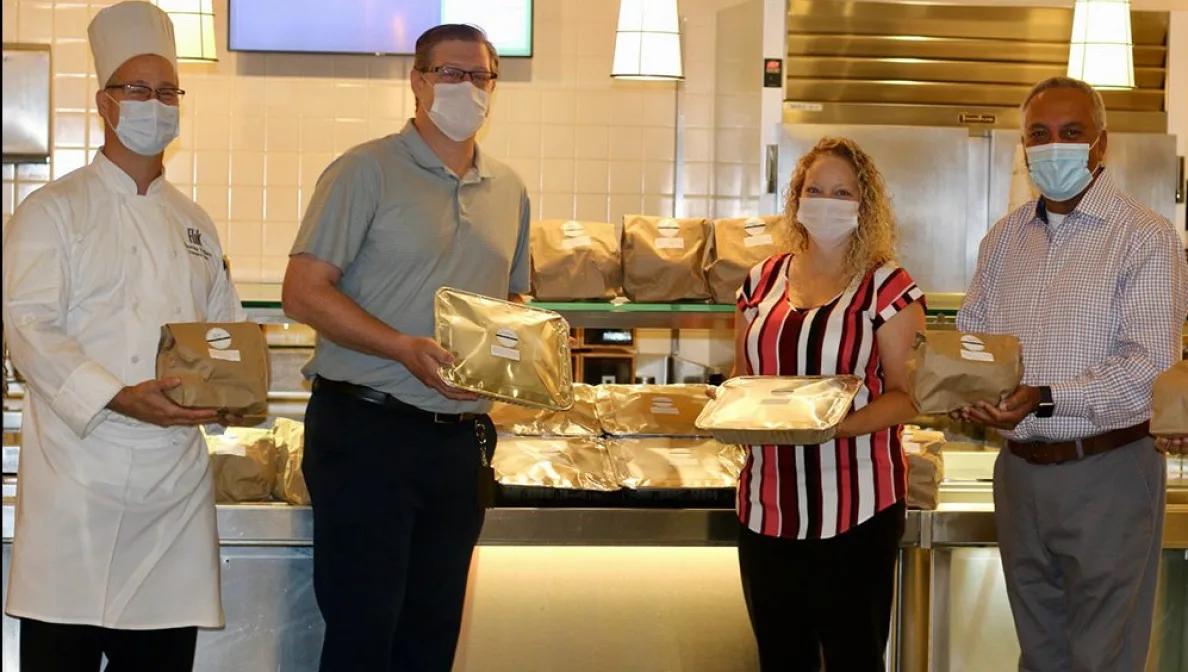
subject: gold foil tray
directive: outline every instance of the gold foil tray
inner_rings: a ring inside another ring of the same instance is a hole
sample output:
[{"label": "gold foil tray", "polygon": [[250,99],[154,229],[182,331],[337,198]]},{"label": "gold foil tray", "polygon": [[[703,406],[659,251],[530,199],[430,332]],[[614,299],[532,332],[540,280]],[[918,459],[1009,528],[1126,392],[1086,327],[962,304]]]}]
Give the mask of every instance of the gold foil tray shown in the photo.
[{"label": "gold foil tray", "polygon": [[745,461],[745,449],[736,445],[728,445],[710,438],[679,438],[652,437],[648,438],[625,438],[607,440],[619,477],[620,484],[630,489],[649,488],[735,488]]},{"label": "gold foil tray", "polygon": [[695,422],[710,399],[710,386],[702,384],[644,385],[629,385],[608,384],[598,386],[598,415],[603,431],[608,434],[622,436],[639,435],[688,436],[704,436],[708,433],[696,429]]},{"label": "gold foil tray", "polygon": [[848,413],[853,400],[861,386],[861,381],[854,376],[785,377],[749,376],[728,380],[720,387],[716,398],[708,404],[696,421],[697,427],[708,432],[721,442],[749,445],[813,445],[823,443],[833,438],[837,426]]},{"label": "gold foil tray", "polygon": [[581,436],[594,437],[601,436],[602,432],[597,415],[596,401],[597,391],[594,386],[576,382],[573,386],[574,400],[573,406],[568,411],[555,411],[499,402],[494,405],[489,414],[498,431],[502,433],[524,436]]},{"label": "gold foil tray", "polygon": [[569,324],[555,312],[445,287],[437,291],[435,299],[435,331],[438,342],[455,357],[455,364],[441,369],[442,379],[454,386],[494,400],[559,411],[567,410],[573,406],[572,372],[569,345]]},{"label": "gold foil tray", "polygon": [[544,438],[504,437],[499,439],[492,463],[497,481],[502,485],[543,487],[595,491],[612,491],[620,489],[617,476],[606,448],[600,440],[591,438]]}]

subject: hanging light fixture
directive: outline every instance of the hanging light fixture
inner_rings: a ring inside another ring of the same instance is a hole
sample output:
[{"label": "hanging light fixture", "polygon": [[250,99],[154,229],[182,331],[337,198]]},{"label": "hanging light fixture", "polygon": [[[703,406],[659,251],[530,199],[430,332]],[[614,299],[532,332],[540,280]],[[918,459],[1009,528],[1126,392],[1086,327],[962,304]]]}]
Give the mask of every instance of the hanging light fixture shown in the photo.
[{"label": "hanging light fixture", "polygon": [[198,61],[213,62],[218,60],[215,35],[213,0],[153,0],[154,3],[169,15],[174,25],[175,39],[178,60],[185,61]]},{"label": "hanging light fixture", "polygon": [[1134,88],[1133,52],[1129,0],[1075,0],[1067,75],[1079,79],[1099,88],[1112,89],[1127,89]]},{"label": "hanging light fixture", "polygon": [[684,78],[681,57],[680,33],[677,0],[621,0],[611,77],[622,79],[653,80],[680,80]]}]

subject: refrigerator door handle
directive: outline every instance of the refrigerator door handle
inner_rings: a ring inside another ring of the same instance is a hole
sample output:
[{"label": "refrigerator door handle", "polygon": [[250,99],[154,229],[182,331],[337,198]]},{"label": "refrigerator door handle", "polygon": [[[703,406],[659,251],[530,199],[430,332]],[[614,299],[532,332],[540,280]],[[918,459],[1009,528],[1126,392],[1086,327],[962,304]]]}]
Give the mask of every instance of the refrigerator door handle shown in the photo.
[{"label": "refrigerator door handle", "polygon": [[778,170],[778,162],[779,144],[768,144],[766,147],[766,184],[765,193],[770,194],[777,194]]}]

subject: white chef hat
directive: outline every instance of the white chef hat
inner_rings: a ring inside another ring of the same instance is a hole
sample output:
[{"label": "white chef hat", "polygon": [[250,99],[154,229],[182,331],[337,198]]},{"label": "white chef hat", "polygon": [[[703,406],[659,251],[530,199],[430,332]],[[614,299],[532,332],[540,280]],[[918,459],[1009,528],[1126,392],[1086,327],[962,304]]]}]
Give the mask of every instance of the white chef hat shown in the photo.
[{"label": "white chef hat", "polygon": [[133,57],[144,54],[154,54],[167,58],[176,70],[177,64],[176,49],[173,24],[167,14],[149,2],[130,0],[113,5],[98,12],[88,27],[88,35],[100,86],[106,86],[117,69]]}]

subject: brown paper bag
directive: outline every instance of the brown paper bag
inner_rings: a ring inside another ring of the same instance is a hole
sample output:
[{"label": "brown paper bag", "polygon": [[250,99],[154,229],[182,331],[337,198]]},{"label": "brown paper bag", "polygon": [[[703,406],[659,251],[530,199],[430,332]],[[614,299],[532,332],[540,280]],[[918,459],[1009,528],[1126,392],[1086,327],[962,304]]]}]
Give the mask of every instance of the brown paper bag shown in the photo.
[{"label": "brown paper bag", "polygon": [[229,323],[168,323],[162,327],[156,365],[157,378],[179,378],[182,385],[166,392],[167,396],[181,406],[196,408],[217,408],[248,416],[263,416],[267,410],[267,398],[270,381],[270,364],[268,348],[260,326],[251,322]]},{"label": "brown paper bag", "polygon": [[916,343],[908,362],[908,386],[913,403],[921,414],[945,414],[979,401],[997,403],[1004,394],[1008,394],[1016,389],[1023,375],[1022,354],[1018,339],[1012,335],[967,334],[956,331],[931,331],[917,335]]},{"label": "brown paper bag", "polygon": [[556,436],[593,437],[600,436],[602,431],[598,420],[596,405],[597,392],[594,386],[575,382],[573,386],[574,403],[569,411],[554,411],[498,402],[493,405],[489,414],[498,431],[504,433],[525,436]]},{"label": "brown paper bag", "polygon": [[532,274],[532,296],[541,301],[593,300],[615,298],[622,283],[622,267],[619,237],[614,224],[599,222],[581,222],[573,220],[545,220],[534,223],[531,230]]},{"label": "brown paper bag", "polygon": [[714,303],[723,304],[735,304],[737,292],[751,268],[771,256],[787,250],[790,246],[790,235],[781,215],[713,220],[712,232],[705,270]]},{"label": "brown paper bag", "polygon": [[935,510],[939,503],[939,490],[944,477],[943,449],[945,444],[945,437],[943,432],[922,429],[911,425],[905,425],[902,434],[902,443],[908,464],[908,483],[906,497],[908,509]]},{"label": "brown paper bag", "polygon": [[277,418],[271,431],[271,436],[275,447],[276,465],[276,476],[272,490],[273,498],[293,505],[305,506],[310,504],[310,498],[302,470],[304,426],[301,422],[285,418]]},{"label": "brown paper bag", "polygon": [[1188,359],[1175,364],[1155,379],[1153,390],[1152,413],[1150,424],[1150,433],[1157,436],[1177,436],[1188,435]]},{"label": "brown paper bag", "polygon": [[686,300],[703,300],[709,298],[709,289],[704,276],[703,263],[709,236],[709,225],[707,220],[700,218],[677,219],[628,214],[624,219],[623,242],[623,281],[625,295],[634,302],[666,302]]},{"label": "brown paper bag", "polygon": [[270,430],[253,428],[233,428],[220,435],[206,435],[206,441],[212,462],[212,472],[216,503],[231,503],[270,500],[277,474],[276,461],[276,450]]}]

